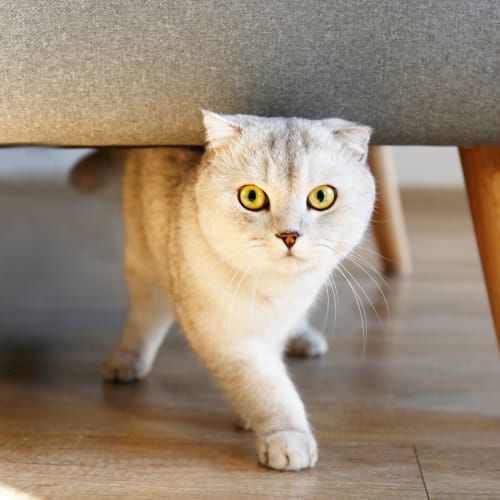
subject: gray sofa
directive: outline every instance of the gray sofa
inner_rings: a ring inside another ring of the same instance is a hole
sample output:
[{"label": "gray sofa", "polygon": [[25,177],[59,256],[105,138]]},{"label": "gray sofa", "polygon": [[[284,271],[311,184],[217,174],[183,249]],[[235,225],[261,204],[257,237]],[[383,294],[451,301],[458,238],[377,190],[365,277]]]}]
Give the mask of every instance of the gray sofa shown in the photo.
[{"label": "gray sofa", "polygon": [[[300,1],[156,0],[66,0],[3,0],[0,5],[0,144],[44,144],[68,146],[153,145],[202,144],[200,107],[228,113],[243,112],[256,114],[315,117],[340,116],[374,126],[374,144],[423,144],[475,146],[500,145],[500,2],[496,0],[372,0]],[[500,243],[498,187],[500,172],[499,147],[461,149],[466,178],[497,331],[500,332]]]},{"label": "gray sofa", "polygon": [[195,144],[202,141],[199,107],[226,112],[249,112],[262,115],[343,116],[373,125],[375,144],[500,144],[499,92],[500,2],[496,0],[353,0],[319,1],[139,0],[38,0],[2,0],[0,10],[0,144],[108,145]]}]

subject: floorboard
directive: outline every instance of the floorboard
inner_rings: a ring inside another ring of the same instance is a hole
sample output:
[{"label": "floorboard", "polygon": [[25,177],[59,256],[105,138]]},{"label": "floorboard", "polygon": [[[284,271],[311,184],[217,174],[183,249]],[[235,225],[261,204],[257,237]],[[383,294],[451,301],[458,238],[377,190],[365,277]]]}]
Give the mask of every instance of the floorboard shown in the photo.
[{"label": "floorboard", "polygon": [[18,186],[0,185],[0,467],[0,498],[63,499],[169,499],[319,498],[352,499],[500,498],[500,363],[465,196],[461,191],[410,191],[402,193],[415,266],[413,277],[383,283],[375,272],[378,265],[370,236],[363,244],[364,271],[353,263],[346,264],[366,293],[360,292],[366,309],[368,328],[365,340],[359,314],[351,289],[336,276],[341,301],[336,315],[332,297],[323,296],[315,309],[314,320],[330,337],[330,351],[321,360],[289,360],[290,369],[305,401],[320,445],[320,459],[315,469],[298,473],[277,473],[257,465],[252,434],[233,430],[226,402],[177,330],[171,333],[148,380],[132,386],[101,384],[99,364],[115,341],[125,313],[125,295],[121,273],[121,231],[117,192],[86,198],[58,185]]}]

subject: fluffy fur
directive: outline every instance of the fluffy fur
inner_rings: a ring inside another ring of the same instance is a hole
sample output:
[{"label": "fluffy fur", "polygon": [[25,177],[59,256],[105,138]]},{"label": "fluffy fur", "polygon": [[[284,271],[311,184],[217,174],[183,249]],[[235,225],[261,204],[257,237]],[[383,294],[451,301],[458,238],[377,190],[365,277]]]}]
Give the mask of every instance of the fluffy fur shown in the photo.
[{"label": "fluffy fur", "polygon": [[[161,148],[130,150],[126,155],[123,194],[126,235],[125,266],[130,302],[129,318],[117,347],[104,364],[105,379],[126,382],[145,377],[150,370],[158,349],[174,319],[178,320],[191,345],[225,391],[241,424],[256,431],[259,462],[272,468],[283,470],[297,470],[313,466],[317,459],[317,447],[300,398],[287,373],[282,357],[286,344],[294,354],[317,355],[327,350],[324,338],[307,324],[306,313],[337,264],[362,238],[370,218],[374,202],[374,182],[365,162],[370,128],[337,119],[313,120],[290,118],[266,118],[244,115],[226,116],[203,112],[208,142],[205,151],[186,148]],[[246,184],[256,184],[268,194],[269,208],[250,212],[238,201],[238,189]],[[332,207],[324,211],[311,210],[307,203],[308,192],[324,183],[337,188],[338,198]],[[276,234],[292,230],[301,234],[290,251]]]}]

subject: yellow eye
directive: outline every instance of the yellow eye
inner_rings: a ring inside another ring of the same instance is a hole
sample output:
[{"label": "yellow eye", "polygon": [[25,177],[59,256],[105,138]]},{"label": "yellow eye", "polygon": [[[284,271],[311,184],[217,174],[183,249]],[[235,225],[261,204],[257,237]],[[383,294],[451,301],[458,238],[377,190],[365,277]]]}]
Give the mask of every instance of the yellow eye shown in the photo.
[{"label": "yellow eye", "polygon": [[329,208],[333,205],[336,200],[337,196],[337,192],[335,188],[331,186],[327,185],[322,185],[313,189],[309,194],[307,200],[309,207],[320,211],[325,210]]},{"label": "yellow eye", "polygon": [[262,189],[255,185],[249,185],[242,186],[239,190],[239,200],[243,207],[249,210],[256,211],[266,208],[268,205],[268,198],[266,194]]}]

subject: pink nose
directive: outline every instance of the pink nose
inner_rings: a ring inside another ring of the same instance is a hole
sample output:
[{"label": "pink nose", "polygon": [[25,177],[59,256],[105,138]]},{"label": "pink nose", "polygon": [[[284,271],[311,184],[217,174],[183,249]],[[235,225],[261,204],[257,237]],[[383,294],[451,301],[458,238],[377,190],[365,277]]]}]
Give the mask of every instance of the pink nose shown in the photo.
[{"label": "pink nose", "polygon": [[294,245],[297,239],[300,235],[298,232],[283,232],[275,235],[279,238],[280,238],[289,249]]}]

